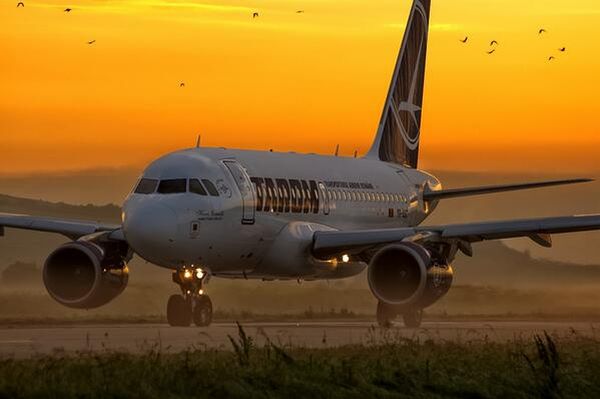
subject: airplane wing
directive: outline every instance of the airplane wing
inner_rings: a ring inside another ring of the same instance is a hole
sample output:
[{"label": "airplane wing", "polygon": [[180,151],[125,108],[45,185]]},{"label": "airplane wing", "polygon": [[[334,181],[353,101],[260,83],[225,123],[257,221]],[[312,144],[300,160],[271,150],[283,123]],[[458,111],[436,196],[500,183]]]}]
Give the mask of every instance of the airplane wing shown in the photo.
[{"label": "airplane wing", "polygon": [[427,191],[423,193],[423,197],[424,201],[434,201],[444,199],[481,195],[495,193],[530,189],[554,186],[593,182],[593,179],[581,178],[583,179],[577,179],[557,180],[537,182],[516,184],[484,186],[463,188],[447,189],[435,191]]},{"label": "airplane wing", "polygon": [[64,235],[71,239],[75,240],[81,237],[99,232],[112,232],[109,238],[117,240],[123,240],[123,236],[119,225],[102,224],[94,222],[65,220],[52,218],[13,214],[0,213],[0,237],[4,234],[4,227],[56,233]]},{"label": "airplane wing", "polygon": [[[549,235],[562,233],[600,230],[600,214],[595,215],[587,215],[499,221],[404,228],[355,231],[319,231],[314,233],[312,251],[316,257],[325,259],[347,253],[358,253],[377,246],[405,240],[436,241],[460,241],[468,244],[479,241],[521,237],[528,237],[540,245],[549,247],[552,243]],[[464,249],[467,254],[470,250]]]}]

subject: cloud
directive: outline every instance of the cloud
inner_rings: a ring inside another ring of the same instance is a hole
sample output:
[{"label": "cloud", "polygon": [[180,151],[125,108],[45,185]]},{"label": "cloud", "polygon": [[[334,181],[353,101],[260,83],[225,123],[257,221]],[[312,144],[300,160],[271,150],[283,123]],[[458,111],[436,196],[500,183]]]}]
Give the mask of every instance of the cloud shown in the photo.
[{"label": "cloud", "polygon": [[154,0],[153,0],[139,0],[134,3],[144,6],[156,8],[179,8],[196,9],[221,12],[242,12],[247,13],[253,11],[253,9],[249,7],[233,5],[226,5],[220,4],[185,1]]},{"label": "cloud", "polygon": [[[225,13],[251,13],[254,9],[245,6],[220,4],[203,2],[168,0],[131,0],[129,1],[91,0],[81,2],[71,7],[75,10],[79,9],[112,12],[123,12],[135,10],[139,10],[143,8],[168,9],[179,9],[200,10]],[[51,1],[39,2],[31,4],[33,7],[48,8],[63,8],[63,3]]]}]

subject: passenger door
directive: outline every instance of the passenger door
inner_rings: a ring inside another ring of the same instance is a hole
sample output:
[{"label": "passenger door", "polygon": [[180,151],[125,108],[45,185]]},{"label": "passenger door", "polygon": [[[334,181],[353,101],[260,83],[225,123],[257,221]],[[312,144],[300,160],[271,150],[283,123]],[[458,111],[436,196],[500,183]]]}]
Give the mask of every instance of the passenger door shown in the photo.
[{"label": "passenger door", "polygon": [[242,205],[242,217],[241,224],[254,224],[255,220],[255,199],[251,181],[245,170],[237,161],[231,160],[225,160],[223,163],[231,174],[240,192]]}]

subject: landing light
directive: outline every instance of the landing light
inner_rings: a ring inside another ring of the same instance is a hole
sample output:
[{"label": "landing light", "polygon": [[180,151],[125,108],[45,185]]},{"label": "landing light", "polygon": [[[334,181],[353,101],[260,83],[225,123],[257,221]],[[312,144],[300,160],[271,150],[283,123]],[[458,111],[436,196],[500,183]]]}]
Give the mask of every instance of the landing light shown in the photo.
[{"label": "landing light", "polygon": [[351,260],[350,259],[349,255],[345,254],[343,254],[341,260],[342,258],[342,262],[347,263]]},{"label": "landing light", "polygon": [[185,279],[188,279],[192,277],[192,272],[189,270],[187,269],[185,270],[183,275]]},{"label": "landing light", "polygon": [[205,274],[202,269],[198,268],[197,270],[196,268],[196,276],[198,279],[202,279],[203,278]]}]

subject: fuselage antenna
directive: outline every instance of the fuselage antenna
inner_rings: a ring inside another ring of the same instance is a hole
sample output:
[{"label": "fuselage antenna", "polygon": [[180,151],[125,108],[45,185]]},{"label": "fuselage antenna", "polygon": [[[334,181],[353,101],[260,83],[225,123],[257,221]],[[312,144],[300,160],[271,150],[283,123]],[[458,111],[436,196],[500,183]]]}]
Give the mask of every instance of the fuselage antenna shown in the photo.
[{"label": "fuselage antenna", "polygon": [[337,157],[339,153],[339,144],[336,145],[334,156],[335,155]]},{"label": "fuselage antenna", "polygon": [[197,137],[196,146],[196,148],[199,148],[201,143],[201,136],[200,133]]},{"label": "fuselage antenna", "polygon": [[357,158],[358,152],[358,150],[355,150],[354,153],[354,158]]}]

